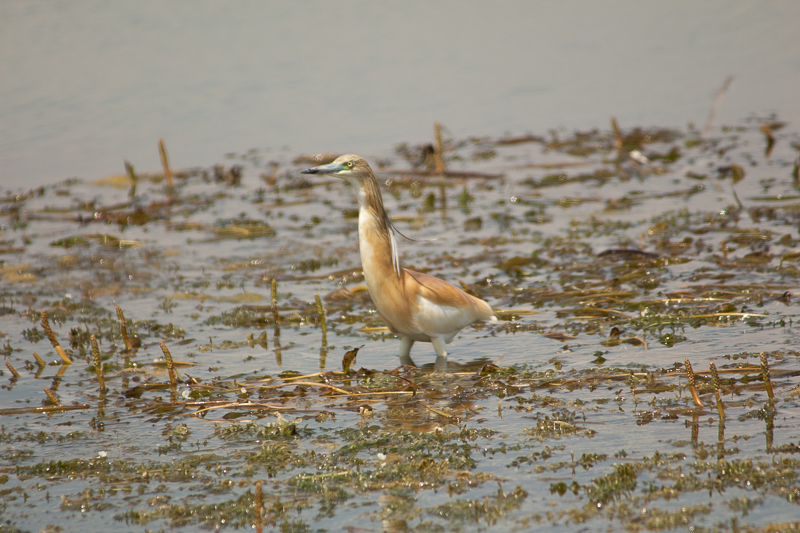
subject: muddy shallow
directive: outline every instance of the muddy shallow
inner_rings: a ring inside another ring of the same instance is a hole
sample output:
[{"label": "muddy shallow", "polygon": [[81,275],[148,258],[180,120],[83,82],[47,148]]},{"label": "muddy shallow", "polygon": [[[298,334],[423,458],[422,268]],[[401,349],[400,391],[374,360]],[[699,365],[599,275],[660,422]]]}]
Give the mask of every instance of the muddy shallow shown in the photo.
[{"label": "muddy shallow", "polygon": [[[331,155],[286,158],[256,151],[234,156],[215,168],[174,170],[172,189],[161,173],[138,173],[3,192],[0,249],[3,371],[0,490],[3,531],[141,529],[256,528],[256,482],[262,482],[262,528],[289,531],[339,530],[346,526],[378,531],[521,530],[733,530],[776,531],[797,528],[800,431],[797,382],[800,365],[796,344],[800,206],[797,129],[766,116],[712,133],[651,128],[583,132],[551,131],[540,136],[447,139],[443,147],[445,174],[437,173],[434,145],[403,145],[370,162],[382,181],[386,207],[396,226],[415,241],[399,241],[402,264],[465,286],[497,308],[500,323],[465,329],[451,345],[448,374],[432,373],[433,349],[418,342],[411,353],[421,369],[396,368],[398,344],[373,311],[360,274],[354,200],[343,182],[297,173]],[[64,364],[42,324],[44,310],[54,335],[73,364]],[[106,391],[100,391],[91,338],[96,338]],[[688,384],[685,360],[694,368],[699,407]],[[176,383],[172,386],[161,342],[175,361]],[[345,373],[341,362],[347,353],[356,360]],[[721,425],[716,393],[720,393],[725,421]],[[719,370],[716,392],[709,364]]]}]

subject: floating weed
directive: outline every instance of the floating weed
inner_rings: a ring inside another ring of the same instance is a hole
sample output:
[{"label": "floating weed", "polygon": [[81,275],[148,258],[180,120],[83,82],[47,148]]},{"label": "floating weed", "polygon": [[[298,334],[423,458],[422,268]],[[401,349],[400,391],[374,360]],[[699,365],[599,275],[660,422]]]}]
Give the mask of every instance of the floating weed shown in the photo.
[{"label": "floating weed", "polygon": [[473,522],[482,523],[490,526],[494,525],[511,511],[519,509],[529,494],[522,487],[518,486],[508,494],[500,487],[494,496],[487,496],[482,500],[462,500],[458,499],[448,503],[440,505],[429,511],[429,514],[442,518],[450,522]]},{"label": "floating weed", "polygon": [[261,425],[255,422],[249,422],[241,424],[223,425],[218,425],[214,427],[214,435],[223,440],[255,440],[292,439],[303,434],[307,434],[306,430],[297,428],[298,421],[289,421],[278,415],[277,421]]},{"label": "floating weed", "polygon": [[[493,304],[501,323],[466,330],[454,341],[447,374],[396,365],[397,342],[374,311],[357,258],[355,210],[337,182],[298,180],[295,171],[309,164],[258,150],[245,153],[234,166],[171,172],[173,180],[128,168],[120,189],[73,180],[0,198],[9,222],[2,237],[0,351],[18,376],[3,365],[0,440],[0,488],[6,529],[45,530],[53,524],[75,529],[258,529],[257,508],[263,530],[302,531],[380,528],[411,531],[569,529],[793,531],[798,496],[797,371],[794,301],[798,288],[796,156],[797,133],[773,128],[770,158],[760,154],[777,118],[765,116],[721,138],[658,128],[631,128],[459,140],[440,126],[429,141],[376,163],[388,209],[401,231],[418,240],[401,243],[401,259],[408,267],[442,277]],[[172,361],[181,371],[171,386],[159,343],[192,363]],[[710,406],[715,380],[728,419],[723,433]],[[64,365],[41,319],[41,310],[73,364]],[[95,375],[101,364],[106,391],[99,395]],[[343,359],[345,371],[332,370],[327,360]],[[254,173],[263,175],[255,186],[239,178]],[[425,342],[413,352],[427,364]],[[713,358],[718,380],[707,370]],[[99,360],[92,363],[92,336]],[[260,505],[253,487],[262,484]]]},{"label": "floating weed", "polygon": [[619,464],[614,466],[613,472],[592,480],[592,484],[587,489],[588,498],[593,502],[601,505],[621,498],[631,493],[637,487],[638,468],[633,464]]}]

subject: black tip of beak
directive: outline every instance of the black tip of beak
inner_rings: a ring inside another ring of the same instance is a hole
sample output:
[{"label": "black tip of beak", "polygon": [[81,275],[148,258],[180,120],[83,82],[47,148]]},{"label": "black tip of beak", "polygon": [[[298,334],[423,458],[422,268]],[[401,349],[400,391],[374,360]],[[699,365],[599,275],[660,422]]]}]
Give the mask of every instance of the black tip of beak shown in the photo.
[{"label": "black tip of beak", "polygon": [[303,170],[299,173],[306,174],[315,174],[319,172],[318,169],[314,168],[311,168]]}]

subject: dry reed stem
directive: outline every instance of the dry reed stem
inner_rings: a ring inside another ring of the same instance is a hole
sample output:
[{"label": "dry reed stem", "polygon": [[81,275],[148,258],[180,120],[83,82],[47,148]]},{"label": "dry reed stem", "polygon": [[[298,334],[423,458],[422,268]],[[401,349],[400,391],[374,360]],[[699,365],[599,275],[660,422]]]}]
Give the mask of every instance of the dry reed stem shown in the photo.
[{"label": "dry reed stem", "polygon": [[691,364],[688,359],[685,359],[686,373],[688,378],[691,394],[696,406],[700,407],[704,406],[699,396],[696,388],[695,379],[695,375],[693,370]]},{"label": "dry reed stem", "polygon": [[325,314],[325,311],[320,298],[319,294],[315,293],[315,299],[317,311],[319,315],[321,323],[321,326],[323,334],[323,342],[327,341],[326,340],[327,330]]},{"label": "dry reed stem", "polygon": [[161,161],[164,171],[168,186],[171,190],[173,187],[172,173],[170,169],[167,155],[163,140],[161,137],[158,141],[158,144]]},{"label": "dry reed stem", "polygon": [[128,196],[130,199],[134,199],[136,195],[136,191],[138,179],[135,173],[134,168],[128,161],[124,161],[126,173],[131,180],[132,181],[132,185],[129,191]]},{"label": "dry reed stem", "polygon": [[255,509],[255,523],[256,533],[262,533],[263,529],[262,520],[263,496],[262,489],[262,481],[257,481],[255,485],[255,499],[254,503]]},{"label": "dry reed stem", "polygon": [[95,335],[91,335],[90,339],[91,341],[91,350],[94,362],[99,384],[100,390],[103,391],[106,389],[104,380],[103,367],[102,362],[100,358],[99,348],[97,340]]},{"label": "dry reed stem", "polygon": [[167,362],[167,366],[171,385],[175,386],[177,384],[177,380],[172,357],[170,352],[166,346],[162,341],[160,346]]},{"label": "dry reed stem", "polygon": [[116,306],[116,310],[120,326],[121,334],[125,345],[128,350],[133,351],[133,348],[129,339],[127,329],[126,320],[124,316],[123,312],[120,306]]},{"label": "dry reed stem", "polygon": [[761,377],[764,382],[770,402],[774,401],[774,394],[771,382],[767,358],[765,351],[760,353],[761,369]]},{"label": "dry reed stem", "polygon": [[617,121],[615,117],[611,117],[611,124],[615,140],[615,146],[617,150],[617,158],[620,162],[623,157],[623,141],[620,129],[618,125]]},{"label": "dry reed stem", "polygon": [[296,381],[289,383],[284,383],[272,385],[267,385],[259,388],[264,389],[274,389],[289,386],[305,385],[326,388],[330,389],[343,394],[349,395],[351,393],[343,389],[330,385],[324,383],[320,383],[303,381]]},{"label": "dry reed stem", "polygon": [[40,413],[45,413],[47,414],[64,412],[76,410],[85,410],[92,407],[86,404],[66,406],[58,404],[60,405],[18,408],[0,409],[0,416],[12,416],[21,414]]},{"label": "dry reed stem", "polygon": [[43,361],[39,355],[35,352],[33,352],[33,355],[37,363],[40,367],[42,367],[46,366],[45,362]]},{"label": "dry reed stem", "polygon": [[701,139],[707,139],[709,133],[713,123],[715,116],[716,109],[727,91],[734,78],[733,76],[728,76],[723,83],[723,84],[717,92],[711,107],[709,113],[706,123],[701,133]]},{"label": "dry reed stem", "polygon": [[[234,408],[250,408],[280,410],[289,410],[290,408],[283,406],[267,404],[250,403],[252,402],[242,403],[233,401],[220,405],[216,405],[202,408],[185,415],[194,418],[211,422],[244,422],[241,419],[228,421],[229,420],[207,420],[198,416],[201,413],[213,410],[236,407]],[[184,404],[184,406],[191,406],[197,404],[189,403]]]},{"label": "dry reed stem", "polygon": [[714,390],[715,398],[720,419],[720,424],[723,425],[725,421],[725,416],[720,391],[721,387],[720,380],[716,367],[712,361],[710,364],[710,370],[712,377],[712,383]]},{"label": "dry reed stem", "polygon": [[17,370],[9,363],[11,362],[6,361],[6,365],[13,377],[17,378],[21,377]]},{"label": "dry reed stem", "polygon": [[319,372],[297,376],[276,379],[274,378],[266,378],[258,381],[260,382],[269,381],[276,381],[280,380],[286,382],[292,381],[300,379],[308,379],[308,378],[321,376],[327,374],[345,376],[345,373],[340,371],[326,371],[324,372]]},{"label": "dry reed stem", "polygon": [[448,414],[438,410],[430,407],[426,405],[425,408],[434,413],[444,417],[453,419],[460,420],[460,417]]},{"label": "dry reed stem", "polygon": [[435,150],[434,154],[435,166],[435,172],[438,174],[444,174],[445,168],[443,158],[443,153],[444,149],[441,129],[441,125],[437,122],[434,122],[435,136]]},{"label": "dry reed stem", "polygon": [[57,398],[48,388],[44,388],[44,392],[45,392],[50,402],[55,406],[59,406],[61,405]]},{"label": "dry reed stem", "polygon": [[276,326],[278,325],[279,321],[279,315],[277,305],[277,281],[274,277],[271,281],[271,304],[273,316],[274,321]]},{"label": "dry reed stem", "polygon": [[350,397],[367,396],[376,396],[399,395],[414,395],[417,393],[415,391],[401,390],[396,390],[394,391],[374,391],[370,392],[350,393],[346,394]]},{"label": "dry reed stem", "polygon": [[717,313],[703,314],[689,315],[685,318],[708,318],[728,316],[756,317],[765,317],[769,315],[763,314],[751,313],[731,312],[726,313]]},{"label": "dry reed stem", "polygon": [[764,135],[766,139],[767,143],[765,150],[765,157],[769,157],[774,146],[775,142],[775,138],[769,124],[764,124],[758,128]]},{"label": "dry reed stem", "polygon": [[72,361],[59,344],[54,332],[50,326],[46,310],[41,310],[41,319],[43,330],[51,343],[65,364],[72,364]]}]

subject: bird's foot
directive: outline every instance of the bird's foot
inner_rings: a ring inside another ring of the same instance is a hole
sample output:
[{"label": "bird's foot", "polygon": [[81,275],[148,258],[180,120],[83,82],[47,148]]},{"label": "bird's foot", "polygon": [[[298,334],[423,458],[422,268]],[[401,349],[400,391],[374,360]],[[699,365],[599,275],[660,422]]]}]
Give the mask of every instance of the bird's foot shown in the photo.
[{"label": "bird's foot", "polygon": [[413,361],[410,356],[406,355],[401,355],[400,357],[400,361],[401,365],[406,366],[416,367],[417,366]]}]

